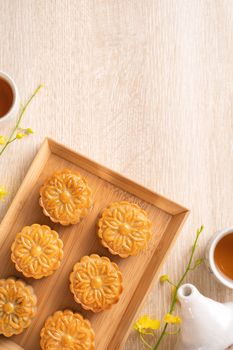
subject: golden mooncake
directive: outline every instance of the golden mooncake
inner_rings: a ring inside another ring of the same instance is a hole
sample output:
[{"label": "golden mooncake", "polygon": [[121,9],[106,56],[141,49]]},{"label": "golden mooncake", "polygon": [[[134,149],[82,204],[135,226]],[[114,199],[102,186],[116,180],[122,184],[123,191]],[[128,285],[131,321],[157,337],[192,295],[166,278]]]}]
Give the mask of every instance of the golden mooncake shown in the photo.
[{"label": "golden mooncake", "polygon": [[93,253],[92,255],[83,257],[80,262],[76,263],[70,276],[70,288],[76,302],[81,304],[84,309],[93,311],[94,312],[99,312],[103,310],[108,309],[114,304],[118,302],[121,293],[123,289],[122,284],[122,275],[117,264],[113,263],[106,257],[101,257]]},{"label": "golden mooncake", "polygon": [[21,280],[16,280],[12,278],[2,279],[0,281],[0,333],[7,337],[18,334],[22,333],[24,329],[28,328],[30,326],[32,318],[35,316],[37,308],[36,309],[37,300],[32,287],[27,285]]},{"label": "golden mooncake", "polygon": [[40,190],[40,204],[43,209],[44,214],[50,218],[54,222],[63,225],[77,224],[81,219],[87,215],[92,203],[91,198],[91,191],[84,177],[79,173],[75,171],[67,169],[62,170],[64,171],[57,172],[47,179]]},{"label": "golden mooncake", "polygon": [[147,246],[148,241],[152,235],[152,224],[148,216],[147,212],[140,208],[137,204],[125,201],[112,203],[104,210],[101,217],[98,222],[98,234],[104,247],[107,247],[112,254],[118,255],[123,258],[125,258],[131,255],[136,255]]},{"label": "golden mooncake", "polygon": [[63,254],[63,243],[61,239],[59,239],[58,233],[46,225],[32,224],[34,225],[24,227],[21,232],[17,234],[11,248],[12,251],[11,258],[14,263],[17,270],[23,273],[24,277],[31,277],[38,279],[51,275],[56,270],[59,268]]},{"label": "golden mooncake", "polygon": [[94,332],[91,326],[89,321],[84,319],[80,314],[71,312],[69,309],[64,311],[58,311],[56,312],[46,320],[44,327],[41,331],[40,335],[41,339],[40,343],[42,350],[94,350]]}]

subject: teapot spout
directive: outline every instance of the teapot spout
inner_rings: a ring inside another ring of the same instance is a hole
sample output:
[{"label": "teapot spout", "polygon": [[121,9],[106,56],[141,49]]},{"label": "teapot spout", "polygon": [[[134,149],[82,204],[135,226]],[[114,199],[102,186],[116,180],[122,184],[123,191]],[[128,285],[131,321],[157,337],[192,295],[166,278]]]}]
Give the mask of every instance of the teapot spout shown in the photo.
[{"label": "teapot spout", "polygon": [[178,291],[178,296],[181,306],[181,314],[182,320],[180,336],[175,350],[222,350],[227,348],[233,344],[233,304],[231,303],[228,305],[219,303],[202,295],[194,285],[190,284],[183,284]]}]

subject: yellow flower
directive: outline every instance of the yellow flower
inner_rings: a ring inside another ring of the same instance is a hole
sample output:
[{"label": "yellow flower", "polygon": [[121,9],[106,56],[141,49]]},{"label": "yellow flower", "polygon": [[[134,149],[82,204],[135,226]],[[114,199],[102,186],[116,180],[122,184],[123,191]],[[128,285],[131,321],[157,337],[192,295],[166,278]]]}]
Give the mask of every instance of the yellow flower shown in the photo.
[{"label": "yellow flower", "polygon": [[195,268],[199,266],[203,263],[204,259],[202,258],[200,258],[196,260],[194,265],[194,269]]},{"label": "yellow flower", "polygon": [[35,132],[30,128],[26,128],[28,129],[25,129],[25,132],[27,135],[32,134]]},{"label": "yellow flower", "polygon": [[173,324],[180,324],[182,321],[180,317],[179,316],[175,316],[171,314],[168,313],[164,318],[164,322],[166,323]]},{"label": "yellow flower", "polygon": [[138,331],[138,332],[142,334],[146,334],[150,332],[146,331],[149,329],[152,330],[156,330],[160,328],[160,320],[150,319],[148,315],[144,315],[134,324],[133,328]]},{"label": "yellow flower", "polygon": [[26,135],[22,133],[21,133],[17,133],[16,135],[16,139],[21,139]]},{"label": "yellow flower", "polygon": [[4,145],[6,142],[6,137],[2,135],[0,135],[0,145]]},{"label": "yellow flower", "polygon": [[21,139],[34,133],[34,131],[30,128],[22,129],[24,128],[20,128],[19,127],[18,132],[16,135],[16,139]]},{"label": "yellow flower", "polygon": [[164,276],[163,274],[160,278],[160,281],[161,283],[169,281],[169,277],[166,273]]},{"label": "yellow flower", "polygon": [[0,199],[1,201],[5,199],[4,198],[7,194],[7,193],[6,189],[2,186],[0,186]]}]

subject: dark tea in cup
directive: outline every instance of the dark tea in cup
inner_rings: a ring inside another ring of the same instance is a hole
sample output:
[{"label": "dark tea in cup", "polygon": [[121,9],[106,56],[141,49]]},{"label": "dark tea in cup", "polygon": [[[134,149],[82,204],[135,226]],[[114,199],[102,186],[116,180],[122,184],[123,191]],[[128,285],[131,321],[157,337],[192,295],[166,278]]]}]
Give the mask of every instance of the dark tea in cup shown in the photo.
[{"label": "dark tea in cup", "polygon": [[8,82],[3,78],[0,75],[0,118],[4,117],[10,110],[13,104],[14,100],[14,95],[12,89],[12,88]]},{"label": "dark tea in cup", "polygon": [[221,238],[216,245],[214,252],[214,257],[215,263],[218,268],[224,275],[233,280],[233,233],[229,233]]}]

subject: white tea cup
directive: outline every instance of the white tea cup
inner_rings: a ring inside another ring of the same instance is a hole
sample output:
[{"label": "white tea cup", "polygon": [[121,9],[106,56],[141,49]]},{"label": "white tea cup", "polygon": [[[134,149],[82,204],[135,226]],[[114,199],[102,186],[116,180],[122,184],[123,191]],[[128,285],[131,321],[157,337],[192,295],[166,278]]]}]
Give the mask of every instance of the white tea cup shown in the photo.
[{"label": "white tea cup", "polygon": [[[0,71],[0,79],[6,82],[9,87],[10,87],[12,94],[13,97],[11,105],[9,110],[4,115],[0,117],[0,125],[4,125],[7,122],[11,120],[16,117],[20,109],[20,98],[17,86],[13,79],[6,73],[2,71]],[[1,90],[0,92],[1,94]]]},{"label": "white tea cup", "polygon": [[[233,279],[230,278],[224,274],[223,273],[218,267],[215,261],[214,255],[217,244],[226,236],[230,234],[233,234],[233,227],[228,227],[223,229],[216,232],[211,238],[208,243],[206,247],[205,256],[205,262],[207,267],[210,272],[215,278],[216,280],[225,286],[229,288],[233,289]],[[232,255],[232,260],[233,258],[233,253]]]}]

